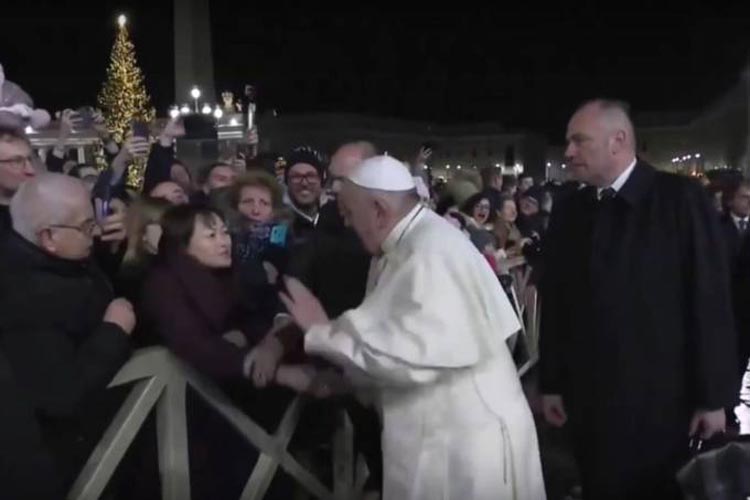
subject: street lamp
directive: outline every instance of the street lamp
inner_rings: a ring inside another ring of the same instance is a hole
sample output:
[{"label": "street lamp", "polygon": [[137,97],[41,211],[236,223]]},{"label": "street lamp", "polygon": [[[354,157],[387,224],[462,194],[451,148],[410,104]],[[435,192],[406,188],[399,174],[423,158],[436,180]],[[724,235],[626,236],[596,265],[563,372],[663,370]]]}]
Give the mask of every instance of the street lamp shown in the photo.
[{"label": "street lamp", "polygon": [[205,115],[211,114],[212,110],[209,104],[205,103],[201,111],[202,111],[203,114],[207,114]]},{"label": "street lamp", "polygon": [[214,111],[213,112],[213,116],[218,120],[222,118],[223,114],[223,112],[221,108],[217,105]]},{"label": "street lamp", "polygon": [[121,14],[120,16],[119,14],[117,21],[120,28],[123,28],[125,25],[127,21],[127,19],[125,15]]},{"label": "street lamp", "polygon": [[171,107],[170,106],[169,115],[172,119],[176,119],[180,114],[180,110],[176,105]]},{"label": "street lamp", "polygon": [[190,94],[194,101],[195,109],[196,114],[199,110],[198,100],[201,96],[201,92],[199,88],[197,86],[193,86],[193,87],[190,92]]},{"label": "street lamp", "polygon": [[188,105],[187,104],[183,104],[179,111],[180,111],[180,114],[185,115],[191,114],[190,113],[190,109]]},{"label": "street lamp", "polygon": [[238,120],[235,118],[231,118],[229,122],[229,125],[232,126],[238,126],[239,124]]}]

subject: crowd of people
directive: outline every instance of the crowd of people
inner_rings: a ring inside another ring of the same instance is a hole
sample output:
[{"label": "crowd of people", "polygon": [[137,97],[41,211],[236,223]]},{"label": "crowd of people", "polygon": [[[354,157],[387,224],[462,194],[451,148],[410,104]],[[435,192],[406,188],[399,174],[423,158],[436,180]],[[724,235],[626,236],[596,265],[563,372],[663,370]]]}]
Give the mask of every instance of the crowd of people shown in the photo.
[{"label": "crowd of people", "polygon": [[[750,183],[740,182],[725,191],[721,223],[707,193],[693,180],[659,172],[636,158],[635,135],[625,107],[614,101],[590,101],[576,112],[568,128],[566,157],[576,181],[562,184],[506,175],[493,166],[439,183],[424,174],[429,151],[423,149],[410,166],[379,154],[377,146],[365,141],[343,144],[330,156],[305,145],[288,152],[281,176],[250,156],[191,166],[176,158],[174,142],[186,133],[180,119],[170,119],[154,139],[130,136],[120,145],[111,140],[99,113],[93,117],[109,165],[103,170],[71,160],[66,149],[68,135],[80,124],[74,111],[61,112],[59,141],[41,162],[21,128],[0,127],[0,389],[8,402],[0,420],[0,487],[4,498],[63,498],[108,423],[101,413],[107,385],[137,347],[161,345],[219,385],[239,407],[268,430],[273,430],[293,394],[306,394],[317,401],[303,418],[308,435],[299,446],[313,448],[330,439],[336,409],[346,409],[354,425],[356,445],[370,469],[367,489],[388,498],[512,498],[541,500],[545,497],[533,422],[505,342],[520,326],[511,305],[508,271],[515,261],[532,269],[530,286],[539,286],[543,299],[540,366],[544,416],[550,424],[571,430],[585,498],[679,498],[674,473],[689,456],[689,436],[698,434],[707,439],[726,429],[726,411],[734,407],[750,349],[750,320],[742,305],[750,294],[750,244],[746,244],[750,203]],[[143,188],[138,192],[125,185],[129,166],[145,161]],[[193,498],[214,498],[220,486],[211,482]],[[362,387],[379,387],[374,401],[362,397]]]}]

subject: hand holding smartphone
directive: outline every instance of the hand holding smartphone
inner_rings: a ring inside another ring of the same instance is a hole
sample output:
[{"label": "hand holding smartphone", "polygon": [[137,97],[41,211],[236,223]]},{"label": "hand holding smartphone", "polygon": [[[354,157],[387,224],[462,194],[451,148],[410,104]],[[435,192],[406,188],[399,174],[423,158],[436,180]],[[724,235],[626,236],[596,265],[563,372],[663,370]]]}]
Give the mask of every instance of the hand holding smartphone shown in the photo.
[{"label": "hand holding smartphone", "polygon": [[132,120],[131,126],[132,136],[147,139],[150,137],[150,131],[149,126],[146,122],[138,120]]}]

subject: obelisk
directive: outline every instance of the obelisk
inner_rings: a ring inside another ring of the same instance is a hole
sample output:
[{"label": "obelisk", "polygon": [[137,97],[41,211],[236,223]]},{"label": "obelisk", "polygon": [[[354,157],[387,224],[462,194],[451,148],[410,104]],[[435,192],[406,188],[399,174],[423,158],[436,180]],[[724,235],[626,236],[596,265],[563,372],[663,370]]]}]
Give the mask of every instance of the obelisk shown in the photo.
[{"label": "obelisk", "polygon": [[214,88],[214,75],[210,17],[209,0],[174,0],[174,13],[175,91],[174,102],[178,104],[187,103],[192,107],[193,103],[190,93],[193,86],[198,86],[201,91],[200,103],[207,102],[213,105],[219,101]]}]

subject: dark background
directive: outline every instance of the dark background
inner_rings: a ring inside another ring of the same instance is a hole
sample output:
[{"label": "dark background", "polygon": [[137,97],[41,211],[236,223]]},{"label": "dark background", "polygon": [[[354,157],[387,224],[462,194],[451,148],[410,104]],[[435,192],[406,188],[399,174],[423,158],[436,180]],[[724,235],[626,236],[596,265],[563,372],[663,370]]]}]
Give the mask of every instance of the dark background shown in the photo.
[{"label": "dark background", "polygon": [[[449,123],[495,121],[511,128],[529,128],[560,139],[568,115],[580,101],[593,96],[618,97],[630,101],[636,110],[682,111],[702,108],[737,81],[750,53],[750,7],[709,7],[697,4],[564,2],[553,7],[522,1],[510,6],[497,2],[481,8],[467,4],[447,3],[445,8],[377,5],[354,9],[322,7],[291,8],[280,2],[211,1],[217,92],[229,88],[239,95],[245,83],[256,83],[261,107],[278,109],[280,113],[311,111],[348,111]],[[162,0],[100,1],[89,5],[47,0],[4,4],[0,24],[0,59],[8,78],[22,84],[41,106],[51,110],[93,102],[104,77],[119,12],[127,13],[139,61],[158,112],[162,115],[173,100],[172,2]]]}]

